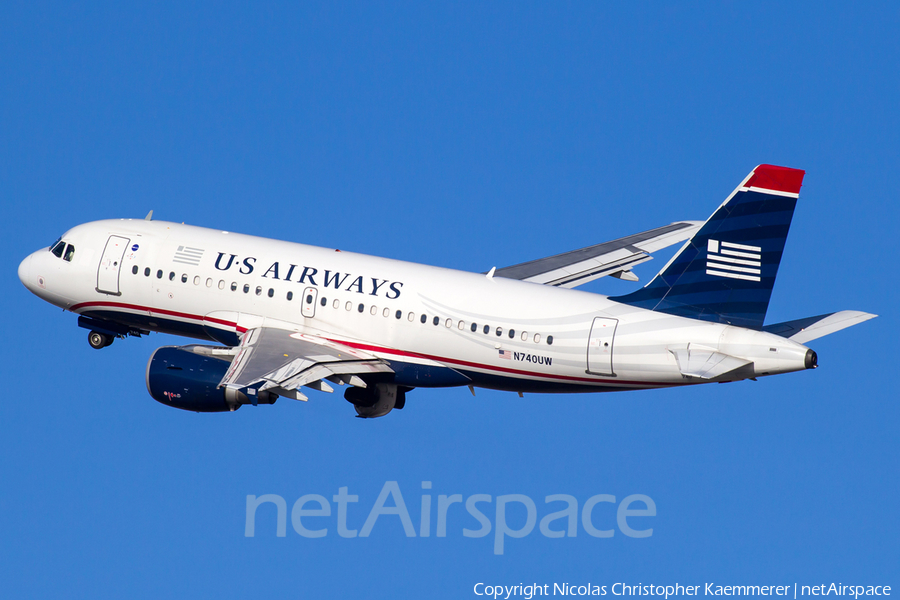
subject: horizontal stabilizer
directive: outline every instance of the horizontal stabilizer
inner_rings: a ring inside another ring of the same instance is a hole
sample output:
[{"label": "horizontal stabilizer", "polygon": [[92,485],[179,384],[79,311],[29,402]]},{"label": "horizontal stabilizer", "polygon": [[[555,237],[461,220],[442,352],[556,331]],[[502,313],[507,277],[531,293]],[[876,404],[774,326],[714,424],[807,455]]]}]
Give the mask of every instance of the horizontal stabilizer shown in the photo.
[{"label": "horizontal stabilizer", "polygon": [[721,353],[713,349],[696,345],[688,344],[685,348],[675,349],[669,347],[669,351],[673,354],[677,362],[682,375],[709,380],[719,377],[748,365],[752,365],[752,361],[747,360]]},{"label": "horizontal stabilizer", "polygon": [[876,317],[876,315],[859,311],[846,310],[837,312],[764,326],[763,330],[789,339],[798,343],[803,344]]}]

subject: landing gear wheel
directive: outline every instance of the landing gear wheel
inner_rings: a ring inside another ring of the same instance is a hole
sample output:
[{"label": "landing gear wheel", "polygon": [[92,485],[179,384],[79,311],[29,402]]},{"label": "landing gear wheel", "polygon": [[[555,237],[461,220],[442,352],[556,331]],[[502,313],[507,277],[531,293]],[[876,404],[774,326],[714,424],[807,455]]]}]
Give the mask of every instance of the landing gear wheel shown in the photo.
[{"label": "landing gear wheel", "polygon": [[100,349],[110,345],[114,340],[113,336],[94,331],[90,331],[88,337],[88,341],[91,347],[95,349]]}]

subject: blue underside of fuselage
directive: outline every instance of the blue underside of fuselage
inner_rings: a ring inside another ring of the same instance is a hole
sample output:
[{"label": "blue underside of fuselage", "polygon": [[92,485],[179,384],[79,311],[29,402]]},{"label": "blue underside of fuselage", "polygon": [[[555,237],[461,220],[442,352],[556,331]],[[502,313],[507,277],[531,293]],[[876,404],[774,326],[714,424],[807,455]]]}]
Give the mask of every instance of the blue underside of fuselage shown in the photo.
[{"label": "blue underside of fuselage", "polygon": [[[627,388],[588,385],[521,378],[506,375],[486,373],[469,369],[456,369],[442,366],[424,365],[389,358],[388,363],[394,371],[392,382],[405,387],[454,387],[470,385],[496,390],[535,393],[565,393],[619,391]],[[116,323],[135,329],[140,329],[220,343],[229,346],[235,346],[241,343],[236,333],[223,329],[161,317],[115,311],[92,310],[83,312],[84,316]]]}]

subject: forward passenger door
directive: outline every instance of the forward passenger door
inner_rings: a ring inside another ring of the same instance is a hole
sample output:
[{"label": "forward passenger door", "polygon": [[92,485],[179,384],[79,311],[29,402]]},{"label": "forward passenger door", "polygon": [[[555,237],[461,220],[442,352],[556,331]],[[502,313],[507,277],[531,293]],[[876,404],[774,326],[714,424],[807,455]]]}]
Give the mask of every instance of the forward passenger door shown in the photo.
[{"label": "forward passenger door", "polygon": [[97,284],[96,289],[99,292],[114,295],[120,295],[119,284],[119,276],[124,255],[131,239],[113,235],[108,239],[98,266]]}]

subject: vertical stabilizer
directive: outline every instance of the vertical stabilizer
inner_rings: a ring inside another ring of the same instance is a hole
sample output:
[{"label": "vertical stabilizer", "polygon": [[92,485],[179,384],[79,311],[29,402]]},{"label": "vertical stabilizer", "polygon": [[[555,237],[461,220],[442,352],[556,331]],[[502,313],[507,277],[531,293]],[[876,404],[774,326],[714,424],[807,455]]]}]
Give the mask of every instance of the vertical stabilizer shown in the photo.
[{"label": "vertical stabilizer", "polygon": [[758,165],[649,284],[636,292],[610,299],[623,303],[664,313],[758,329],[762,328],[804,174],[802,170],[770,165]]}]

